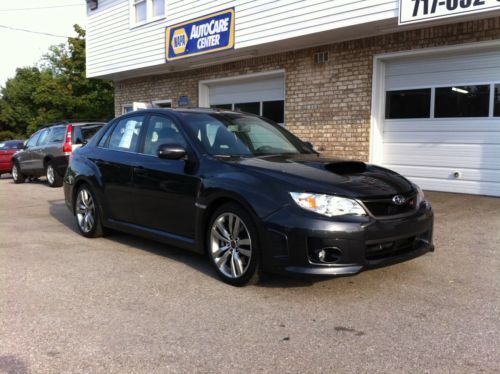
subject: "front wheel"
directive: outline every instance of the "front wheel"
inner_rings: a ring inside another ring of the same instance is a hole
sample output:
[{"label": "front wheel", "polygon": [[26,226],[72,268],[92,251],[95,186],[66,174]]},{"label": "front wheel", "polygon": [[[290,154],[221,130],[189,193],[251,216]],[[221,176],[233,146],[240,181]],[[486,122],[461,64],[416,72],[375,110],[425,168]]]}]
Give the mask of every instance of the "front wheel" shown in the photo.
[{"label": "front wheel", "polygon": [[12,168],[12,169],[11,173],[15,184],[17,184],[24,183],[26,178],[22,172],[21,172],[17,163],[15,163]]},{"label": "front wheel", "polygon": [[104,232],[100,215],[100,209],[94,194],[87,184],[83,184],[77,191],[75,205],[75,213],[78,229],[83,236],[90,238],[94,238],[103,236]]},{"label": "front wheel", "polygon": [[59,174],[58,174],[53,165],[52,162],[49,162],[46,167],[46,175],[48,183],[50,187],[58,187],[62,186],[63,182],[63,177]]},{"label": "front wheel", "polygon": [[222,206],[216,210],[211,219],[208,226],[207,241],[207,247],[209,258],[216,270],[220,278],[227,283],[236,286],[242,286],[248,284],[254,284],[258,282],[259,270],[259,259],[257,231],[251,217],[243,208],[236,204],[230,203]]}]

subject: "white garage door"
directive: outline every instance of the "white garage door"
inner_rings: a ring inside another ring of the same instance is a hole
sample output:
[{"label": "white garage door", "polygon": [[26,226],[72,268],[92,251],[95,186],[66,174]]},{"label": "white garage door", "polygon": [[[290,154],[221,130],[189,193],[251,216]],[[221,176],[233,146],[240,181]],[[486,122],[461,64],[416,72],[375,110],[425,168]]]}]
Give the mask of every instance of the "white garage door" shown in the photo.
[{"label": "white garage door", "polygon": [[236,110],[260,115],[270,119],[278,123],[283,124],[284,120],[284,102],[285,94],[283,74],[260,77],[243,78],[239,77],[233,80],[224,80],[220,82],[211,82],[208,87],[209,106],[225,109]]},{"label": "white garage door", "polygon": [[383,128],[382,162],[384,166],[396,170],[424,188],[430,190],[500,196],[500,53],[499,49],[474,53],[459,53],[415,59],[394,60],[386,63],[385,88],[385,118]]}]

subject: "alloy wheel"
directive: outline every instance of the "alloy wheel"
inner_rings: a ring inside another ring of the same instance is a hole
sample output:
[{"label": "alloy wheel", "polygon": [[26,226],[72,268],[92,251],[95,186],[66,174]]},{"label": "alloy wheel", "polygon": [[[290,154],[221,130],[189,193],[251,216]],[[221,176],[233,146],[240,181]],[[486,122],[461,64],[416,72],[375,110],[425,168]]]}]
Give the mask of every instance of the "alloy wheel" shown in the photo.
[{"label": "alloy wheel", "polygon": [[95,220],[95,208],[93,199],[91,194],[86,188],[82,188],[79,192],[77,196],[76,205],[76,211],[77,221],[80,228],[83,232],[88,233],[92,230]]},{"label": "alloy wheel", "polygon": [[50,163],[47,167],[46,174],[47,179],[49,183],[49,184],[53,184],[55,179],[54,170],[52,165]]},{"label": "alloy wheel", "polygon": [[13,165],[12,172],[12,176],[14,180],[17,180],[18,178],[18,170],[16,165]]},{"label": "alloy wheel", "polygon": [[230,278],[239,278],[245,274],[249,267],[252,254],[252,245],[250,235],[248,230],[242,219],[233,213],[223,213],[215,219],[210,232],[210,254],[215,264],[221,273]]}]

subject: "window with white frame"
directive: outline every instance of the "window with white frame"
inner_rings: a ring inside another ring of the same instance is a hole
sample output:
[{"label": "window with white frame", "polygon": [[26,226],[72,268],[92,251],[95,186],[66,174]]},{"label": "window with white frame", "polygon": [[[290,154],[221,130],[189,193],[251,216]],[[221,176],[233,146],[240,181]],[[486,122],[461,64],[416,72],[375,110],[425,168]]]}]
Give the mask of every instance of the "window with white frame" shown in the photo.
[{"label": "window with white frame", "polygon": [[130,8],[131,12],[130,17],[131,25],[138,25],[142,24],[162,18],[165,16],[165,0],[130,0],[131,4]]}]

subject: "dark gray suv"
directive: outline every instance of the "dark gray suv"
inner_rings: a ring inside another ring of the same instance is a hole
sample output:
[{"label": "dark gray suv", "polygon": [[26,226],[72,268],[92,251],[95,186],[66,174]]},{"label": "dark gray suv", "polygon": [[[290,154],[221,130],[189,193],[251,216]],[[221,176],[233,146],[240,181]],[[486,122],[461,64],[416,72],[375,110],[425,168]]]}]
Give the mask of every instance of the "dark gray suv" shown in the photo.
[{"label": "dark gray suv", "polygon": [[105,123],[101,122],[85,122],[71,123],[62,122],[48,125],[39,130],[30,137],[13,157],[12,175],[15,183],[23,183],[26,178],[35,178],[43,176],[47,177],[48,184],[52,187],[58,187],[62,186],[63,178],[68,165],[69,156],[74,150],[87,142]]}]

